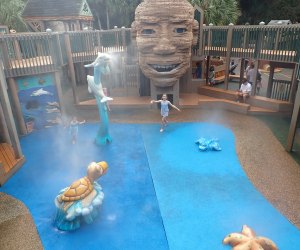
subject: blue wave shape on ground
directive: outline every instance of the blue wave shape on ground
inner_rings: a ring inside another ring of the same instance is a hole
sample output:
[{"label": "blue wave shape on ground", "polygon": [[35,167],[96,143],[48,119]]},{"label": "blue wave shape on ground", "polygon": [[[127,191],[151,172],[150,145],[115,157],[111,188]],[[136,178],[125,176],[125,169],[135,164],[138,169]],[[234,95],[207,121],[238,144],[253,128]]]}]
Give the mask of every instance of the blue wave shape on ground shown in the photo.
[{"label": "blue wave shape on ground", "polygon": [[[281,250],[300,250],[300,232],[269,203],[254,187],[245,174],[236,155],[234,135],[230,130],[219,125],[206,123],[179,123],[169,125],[164,132],[160,133],[158,124],[141,125],[131,124],[111,124],[110,131],[113,140],[111,144],[98,147],[93,142],[96,136],[99,124],[84,124],[79,127],[78,143],[72,146],[68,131],[59,126],[35,132],[21,139],[22,148],[27,160],[23,167],[2,187],[0,191],[10,194],[23,201],[31,211],[45,249],[193,249],[231,249],[222,245],[222,239],[231,232],[240,232],[242,225],[246,224],[254,229],[258,235],[267,237],[273,240]],[[58,231],[51,225],[56,209],[53,201],[60,189],[69,185],[75,180],[84,176],[88,162],[106,160],[109,165],[108,173],[99,180],[105,196],[99,217],[93,224],[84,226],[79,230],[71,233]],[[194,141],[201,137],[217,137],[222,143],[222,152],[209,151],[200,153]]]}]

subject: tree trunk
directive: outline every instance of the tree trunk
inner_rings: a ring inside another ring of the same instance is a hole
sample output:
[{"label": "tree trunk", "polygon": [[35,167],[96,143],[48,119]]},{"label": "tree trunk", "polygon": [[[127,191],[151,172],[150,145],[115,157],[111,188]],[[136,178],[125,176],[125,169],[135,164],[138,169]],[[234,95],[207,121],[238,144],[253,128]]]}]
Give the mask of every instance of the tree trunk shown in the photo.
[{"label": "tree trunk", "polygon": [[101,20],[100,19],[98,11],[96,14],[97,18],[98,26],[99,26],[99,30],[102,30]]},{"label": "tree trunk", "polygon": [[106,13],[107,25],[107,29],[110,29],[110,24],[109,15],[108,8],[106,5]]}]

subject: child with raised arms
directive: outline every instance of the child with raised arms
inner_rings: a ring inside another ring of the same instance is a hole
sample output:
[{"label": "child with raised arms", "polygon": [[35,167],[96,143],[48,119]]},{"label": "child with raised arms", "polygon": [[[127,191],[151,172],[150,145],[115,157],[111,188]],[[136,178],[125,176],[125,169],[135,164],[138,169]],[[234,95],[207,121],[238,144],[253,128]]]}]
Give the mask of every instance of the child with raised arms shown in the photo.
[{"label": "child with raised arms", "polygon": [[161,105],[161,113],[162,119],[160,132],[163,132],[164,130],[164,128],[167,124],[168,123],[167,119],[169,112],[169,105],[175,109],[179,111],[181,110],[178,108],[169,101],[167,99],[167,94],[163,94],[161,100],[151,100],[151,104],[156,103],[160,103]]}]

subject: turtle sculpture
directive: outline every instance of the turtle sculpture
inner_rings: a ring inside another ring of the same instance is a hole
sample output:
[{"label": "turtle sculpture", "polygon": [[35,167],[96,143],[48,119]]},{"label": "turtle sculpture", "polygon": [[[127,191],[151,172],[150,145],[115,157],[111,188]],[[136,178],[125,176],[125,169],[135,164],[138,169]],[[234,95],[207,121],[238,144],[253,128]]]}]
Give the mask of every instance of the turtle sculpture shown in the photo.
[{"label": "turtle sculpture", "polygon": [[90,163],[87,168],[87,176],[84,177],[74,182],[68,187],[61,190],[55,200],[55,204],[57,208],[56,219],[55,217],[54,223],[57,228],[64,231],[70,231],[79,228],[83,221],[89,224],[93,222],[97,215],[101,204],[104,197],[104,194],[101,187],[96,181],[99,177],[106,173],[108,166],[106,162],[102,161],[97,163],[95,162]]}]

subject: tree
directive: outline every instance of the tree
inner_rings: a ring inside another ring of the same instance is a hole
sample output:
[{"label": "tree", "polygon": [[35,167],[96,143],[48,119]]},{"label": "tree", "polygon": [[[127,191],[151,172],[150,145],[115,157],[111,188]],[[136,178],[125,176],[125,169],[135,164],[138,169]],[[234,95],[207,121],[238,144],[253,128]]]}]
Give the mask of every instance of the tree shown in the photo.
[{"label": "tree", "polygon": [[[110,1],[108,0],[88,0],[88,3],[93,14],[93,15],[97,17],[97,21],[98,27],[99,29],[103,29],[103,23],[106,23],[106,28],[108,29],[110,28],[109,13],[109,5]],[[104,16],[105,18],[105,19],[103,18]]]},{"label": "tree", "polygon": [[227,25],[230,23],[236,23],[237,20],[240,14],[240,11],[238,5],[238,1],[234,0],[189,0],[189,2],[193,5],[197,5],[203,9],[204,13],[204,23],[209,24],[209,23],[213,23],[215,25]]},{"label": "tree", "polygon": [[117,6],[115,14],[120,26],[130,27],[134,19],[135,11],[136,7],[143,1],[141,0],[114,0],[118,7]]},{"label": "tree", "polygon": [[240,6],[242,13],[241,17],[239,19],[239,23],[243,24],[248,21],[251,24],[257,24],[261,21],[267,23],[271,20],[290,20],[293,22],[300,22],[300,1],[298,0],[252,0],[253,1],[245,0],[240,0]]},{"label": "tree", "polygon": [[0,0],[0,24],[9,26],[9,29],[13,29],[19,32],[28,30],[27,29],[26,24],[22,21],[21,14],[25,4],[23,0]]},{"label": "tree", "polygon": [[129,27],[134,19],[134,14],[136,6],[143,0],[88,0],[88,2],[95,17],[97,17],[98,26],[100,29],[104,27],[108,29],[114,26],[118,26],[119,27],[124,26]]}]

